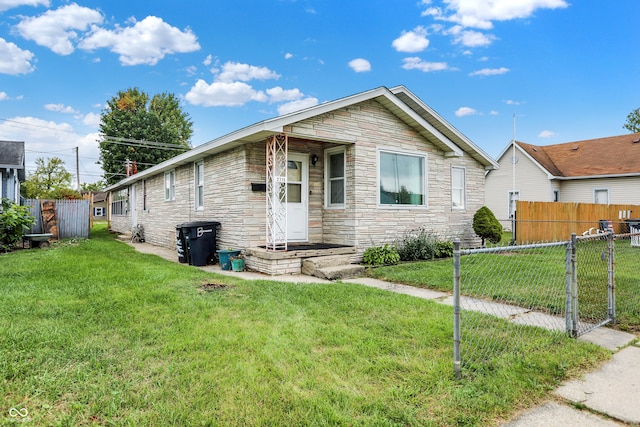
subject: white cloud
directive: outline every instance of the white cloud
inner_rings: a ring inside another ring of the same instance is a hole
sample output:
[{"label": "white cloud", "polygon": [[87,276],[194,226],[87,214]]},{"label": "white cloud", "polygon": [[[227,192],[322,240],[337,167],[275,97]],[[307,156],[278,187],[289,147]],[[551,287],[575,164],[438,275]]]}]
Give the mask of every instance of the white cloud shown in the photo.
[{"label": "white cloud", "polygon": [[484,76],[499,75],[504,74],[509,72],[511,70],[508,68],[502,67],[500,68],[487,68],[475,71],[469,74],[471,76]]},{"label": "white cloud", "polygon": [[203,62],[203,65],[207,67],[211,65],[213,59],[211,54],[209,54],[205,59]]},{"label": "white cloud", "polygon": [[425,28],[421,26],[419,26],[408,32],[403,31],[400,37],[399,37],[392,42],[392,46],[399,52],[406,52],[411,53],[420,52],[427,48],[429,44],[429,40],[426,38],[427,32]]},{"label": "white cloud", "polygon": [[282,105],[278,107],[278,111],[279,115],[283,115],[318,105],[318,99],[314,97],[308,97],[303,99],[295,101],[290,102]]},{"label": "white cloud", "polygon": [[124,65],[155,65],[168,54],[192,52],[200,49],[197,38],[189,28],[183,31],[166,23],[160,18],[153,16],[149,16],[129,27],[118,27],[114,30],[107,30],[93,25],[91,34],[80,43],[78,47],[85,50],[92,50],[100,48],[107,48],[119,55],[120,62]]},{"label": "white cloud", "polygon": [[455,115],[458,117],[470,116],[471,115],[476,115],[478,114],[477,110],[474,109],[470,107],[460,107],[459,109],[455,111]]},{"label": "white cloud", "polygon": [[193,76],[197,74],[197,67],[195,66],[188,66],[185,70],[188,76]]},{"label": "white cloud", "polygon": [[460,44],[466,47],[477,47],[488,46],[497,38],[492,35],[487,35],[483,33],[477,31],[469,30],[462,30],[462,26],[454,26],[454,27],[447,32],[447,33],[452,35],[454,44]]},{"label": "white cloud", "polygon": [[243,63],[227,62],[222,67],[221,71],[216,78],[217,81],[224,82],[244,81],[257,80],[279,79],[280,75],[272,71],[265,67],[259,67]]},{"label": "white cloud", "polygon": [[423,0],[423,4],[428,5],[422,16],[432,16],[438,20],[442,20],[456,23],[465,27],[477,28],[486,30],[493,28],[493,21],[503,21],[526,18],[531,16],[538,9],[551,9],[564,8],[568,7],[568,3],[564,0],[443,0],[446,5],[444,9],[430,6],[430,1]]},{"label": "white cloud", "polygon": [[508,105],[520,105],[524,103],[523,101],[507,100],[504,102]]},{"label": "white cloud", "polygon": [[490,115],[496,116],[500,114],[498,113],[500,112],[493,110],[491,112],[490,110]]},{"label": "white cloud", "polygon": [[0,92],[0,101],[8,100],[9,98],[6,92]]},{"label": "white cloud", "polygon": [[416,69],[425,72],[440,71],[445,70],[449,68],[446,62],[428,62],[424,61],[418,57],[408,57],[403,60],[404,64],[402,68],[407,70]]},{"label": "white cloud", "polygon": [[284,57],[286,58],[284,59],[291,59],[294,55],[291,53],[286,53]]},{"label": "white cloud", "polygon": [[66,106],[62,104],[46,104],[44,107],[46,110],[68,114],[74,114],[78,112],[71,107],[72,106]]},{"label": "white cloud", "polygon": [[20,49],[17,45],[2,38],[0,38],[0,73],[12,75],[24,74],[32,72],[35,68],[31,62],[34,58],[34,54],[27,50]]},{"label": "white cloud", "polygon": [[264,92],[255,90],[248,84],[241,82],[227,82],[215,81],[208,85],[204,80],[199,79],[196,83],[185,96],[185,99],[194,105],[199,105],[208,107],[213,106],[240,106],[250,101],[266,102],[268,98]]},{"label": "white cloud", "polygon": [[0,12],[13,8],[21,6],[37,6],[42,5],[49,8],[50,2],[49,0],[0,0]]},{"label": "white cloud", "polygon": [[302,99],[304,95],[299,89],[295,89],[285,90],[281,87],[277,86],[266,90],[267,95],[269,95],[269,102],[274,103],[290,101],[294,101]]},{"label": "white cloud", "polygon": [[98,128],[100,123],[101,115],[96,113],[89,113],[84,116],[84,117],[82,121],[84,125],[94,128]]},{"label": "white cloud", "polygon": [[89,25],[94,24],[101,23],[103,19],[102,15],[96,10],[85,7],[73,3],[54,10],[49,10],[43,14],[37,17],[26,17],[15,26],[20,35],[26,39],[35,41],[39,45],[50,48],[54,52],[61,55],[69,55],[75,50],[72,41],[78,39],[78,33],[74,30],[84,31],[88,29]]},{"label": "white cloud", "polygon": [[557,136],[557,133],[549,130],[544,130],[537,136],[540,138],[551,138]]},{"label": "white cloud", "polygon": [[365,59],[361,58],[358,58],[351,60],[348,64],[350,68],[351,68],[356,72],[367,72],[371,70],[371,65],[369,61]]},{"label": "white cloud", "polygon": [[75,174],[75,157],[74,148],[78,146],[80,158],[80,177],[82,182],[94,182],[99,180],[102,173],[100,166],[95,164],[99,157],[98,133],[81,134],[76,132],[70,124],[44,120],[34,117],[17,116],[10,119],[0,124],[0,139],[26,141],[26,169],[32,172],[35,168],[35,160],[40,157],[59,157],[64,161],[67,170]]}]

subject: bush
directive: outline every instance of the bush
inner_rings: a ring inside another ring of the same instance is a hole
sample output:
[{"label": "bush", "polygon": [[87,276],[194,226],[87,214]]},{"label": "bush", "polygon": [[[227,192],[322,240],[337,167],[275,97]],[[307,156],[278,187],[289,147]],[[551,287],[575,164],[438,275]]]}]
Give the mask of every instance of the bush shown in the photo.
[{"label": "bush", "polygon": [[401,261],[407,261],[430,260],[436,258],[452,257],[453,253],[453,243],[448,241],[442,241],[423,228],[412,230],[408,232],[396,242]]},{"label": "bush", "polygon": [[502,226],[493,213],[487,206],[483,206],[474,214],[473,221],[473,227],[474,231],[482,240],[482,246],[485,247],[485,239],[490,241],[492,243],[496,244],[500,242],[502,237]]},{"label": "bush", "polygon": [[8,199],[3,198],[1,202],[0,213],[0,252],[6,252],[15,248],[24,235],[24,232],[30,228],[28,227],[36,221],[31,214],[28,207],[22,206],[15,204]]},{"label": "bush", "polygon": [[380,246],[370,247],[366,249],[363,255],[363,262],[368,265],[395,265],[400,261],[400,257],[395,247],[387,244]]}]

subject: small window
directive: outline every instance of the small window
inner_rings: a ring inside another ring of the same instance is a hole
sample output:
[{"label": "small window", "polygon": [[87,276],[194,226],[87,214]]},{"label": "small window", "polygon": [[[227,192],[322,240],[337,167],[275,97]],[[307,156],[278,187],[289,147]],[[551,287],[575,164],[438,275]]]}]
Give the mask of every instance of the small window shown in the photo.
[{"label": "small window", "polygon": [[608,189],[595,189],[594,192],[594,203],[597,204],[609,204],[609,193]]},{"label": "small window", "polygon": [[111,215],[126,215],[128,210],[127,207],[128,189],[124,189],[116,192],[112,193],[111,208]]},{"label": "small window", "polygon": [[147,198],[147,184],[146,180],[144,180],[142,181],[143,199],[143,210],[144,212],[148,211]]},{"label": "small window", "polygon": [[200,161],[195,163],[194,168],[194,176],[195,198],[195,210],[202,210],[204,207],[204,161]]},{"label": "small window", "polygon": [[165,187],[165,200],[170,201],[175,199],[175,170],[171,171],[165,173],[164,177]]},{"label": "small window", "polygon": [[559,190],[553,190],[553,201],[555,202],[559,202]]},{"label": "small window", "polygon": [[345,152],[344,148],[336,150],[327,151],[325,157],[326,173],[325,171],[326,181],[326,207],[343,208],[345,204],[346,174],[345,167],[346,163],[345,158]]},{"label": "small window", "polygon": [[426,156],[422,155],[414,155],[383,151],[379,151],[379,201],[380,205],[392,205],[425,206],[427,201],[426,192]]},{"label": "small window", "polygon": [[516,203],[520,198],[520,193],[517,189],[516,191],[509,191],[508,196],[509,197],[508,204],[509,202],[508,209],[508,215],[510,219],[514,218],[514,217],[516,210]]},{"label": "small window", "polygon": [[104,216],[105,212],[105,208],[103,207],[94,207],[94,217],[100,217]]},{"label": "small window", "polygon": [[459,167],[451,167],[451,185],[452,205],[452,209],[457,209],[461,210],[465,209],[466,193],[466,172],[465,168]]}]

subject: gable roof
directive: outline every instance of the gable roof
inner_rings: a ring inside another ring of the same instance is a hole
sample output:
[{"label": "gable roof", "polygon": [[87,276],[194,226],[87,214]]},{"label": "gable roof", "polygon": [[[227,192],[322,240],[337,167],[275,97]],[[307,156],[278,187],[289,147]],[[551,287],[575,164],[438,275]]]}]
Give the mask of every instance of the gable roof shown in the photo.
[{"label": "gable roof", "polygon": [[[272,134],[284,132],[286,127],[304,120],[366,101],[371,100],[377,101],[399,118],[417,131],[426,139],[451,157],[462,156],[465,152],[488,169],[499,168],[499,164],[407,89],[403,86],[398,86],[391,89],[381,87],[263,121],[259,122],[203,144],[164,162],[129,177],[105,189],[105,191],[111,191],[156,174],[196,160],[204,156],[221,152],[248,143],[263,141]],[[341,140],[326,138],[314,138],[328,142],[349,143],[355,142],[355,136],[343,135]],[[296,137],[296,133],[286,132],[291,136]],[[300,135],[307,140],[309,135]]]},{"label": "gable roof", "polygon": [[640,133],[635,133],[597,139],[578,141],[546,146],[537,146],[520,142],[516,142],[519,148],[534,160],[551,175],[556,178],[572,179],[586,177],[633,175],[640,174]]},{"label": "gable roof", "polygon": [[25,149],[23,141],[0,141],[0,168],[5,169],[18,169],[18,178],[21,182],[25,180]]}]

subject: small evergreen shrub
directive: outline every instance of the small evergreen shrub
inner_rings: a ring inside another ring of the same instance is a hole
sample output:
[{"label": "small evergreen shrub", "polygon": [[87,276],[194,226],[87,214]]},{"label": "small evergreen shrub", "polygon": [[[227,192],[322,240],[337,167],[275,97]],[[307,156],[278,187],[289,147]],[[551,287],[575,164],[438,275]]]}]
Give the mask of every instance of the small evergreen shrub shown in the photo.
[{"label": "small evergreen shrub", "polygon": [[482,246],[485,247],[485,239],[492,243],[496,244],[500,242],[502,237],[502,226],[493,213],[487,206],[483,206],[474,214],[473,221],[473,227],[474,231],[482,240]]},{"label": "small evergreen shrub", "polygon": [[400,261],[400,257],[395,247],[387,244],[380,246],[370,247],[366,249],[363,255],[363,262],[368,265],[395,265]]},{"label": "small evergreen shrub", "polygon": [[454,246],[452,241],[438,241],[437,244],[435,257],[438,258],[446,258],[453,257]]}]

